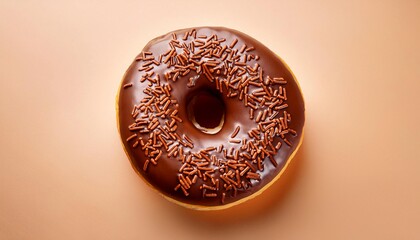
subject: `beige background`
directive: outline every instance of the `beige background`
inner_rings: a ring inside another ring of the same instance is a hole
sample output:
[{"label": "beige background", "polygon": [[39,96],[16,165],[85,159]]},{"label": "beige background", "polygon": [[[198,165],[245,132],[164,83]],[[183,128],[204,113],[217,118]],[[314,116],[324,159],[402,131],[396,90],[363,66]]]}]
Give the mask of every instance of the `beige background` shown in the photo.
[{"label": "beige background", "polygon": [[[420,1],[264,1],[151,1],[46,1],[0,0],[0,239],[420,239],[420,98]],[[279,54],[290,66],[299,80],[305,96],[307,111],[306,137],[302,148],[284,177],[260,197],[245,204],[223,212],[203,213],[183,209],[168,202],[149,189],[133,171],[120,144],[116,128],[114,100],[121,77],[133,58],[151,38],[175,29],[203,25],[221,25],[237,29],[255,37]]]}]

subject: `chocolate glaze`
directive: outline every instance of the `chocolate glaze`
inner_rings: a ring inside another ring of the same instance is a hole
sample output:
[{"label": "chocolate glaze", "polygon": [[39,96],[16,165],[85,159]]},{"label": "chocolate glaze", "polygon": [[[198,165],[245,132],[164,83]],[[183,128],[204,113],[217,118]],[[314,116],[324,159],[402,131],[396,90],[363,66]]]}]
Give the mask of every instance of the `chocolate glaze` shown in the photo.
[{"label": "chocolate glaze", "polygon": [[[277,55],[259,42],[247,35],[238,31],[221,27],[200,27],[195,29],[198,36],[203,35],[210,36],[214,34],[219,38],[227,39],[223,44],[229,45],[235,39],[239,39],[234,48],[239,50],[244,44],[256,48],[251,52],[260,59],[250,59],[249,65],[257,63],[263,68],[264,76],[281,77],[287,81],[285,87],[287,91],[287,101],[288,106],[285,110],[290,114],[292,119],[288,123],[289,127],[295,130],[297,134],[288,134],[287,138],[292,146],[283,143],[281,147],[274,156],[277,166],[276,168],[266,157],[263,162],[263,171],[256,171],[261,175],[260,180],[250,180],[251,185],[245,190],[237,190],[236,195],[228,193],[221,202],[221,196],[222,190],[217,191],[217,197],[203,197],[203,190],[199,188],[201,180],[190,188],[186,197],[182,190],[173,190],[179,183],[178,178],[179,170],[183,163],[175,158],[167,156],[167,152],[162,153],[157,165],[149,164],[147,171],[142,170],[147,157],[141,146],[133,147],[133,142],[125,140],[134,134],[128,128],[135,120],[132,115],[133,108],[147,95],[142,91],[149,85],[147,81],[142,82],[138,81],[146,73],[138,70],[142,65],[142,61],[134,61],[125,73],[121,86],[132,83],[131,87],[121,87],[119,94],[117,119],[118,117],[120,135],[126,151],[134,168],[154,187],[166,196],[187,204],[206,206],[217,206],[234,202],[251,195],[258,191],[275,178],[279,174],[291,155],[296,149],[301,139],[305,119],[303,98],[298,85],[292,74]],[[230,137],[236,126],[240,125],[240,130],[235,139],[250,138],[247,132],[256,126],[255,117],[252,121],[249,116],[249,107],[245,107],[243,101],[239,101],[238,98],[229,98],[222,92],[221,97],[225,104],[225,121],[221,131],[213,135],[204,133],[195,127],[188,118],[187,109],[188,100],[199,91],[210,89],[215,91],[216,85],[208,80],[204,74],[198,75],[192,72],[176,81],[165,81],[163,76],[169,67],[163,63],[158,66],[154,66],[153,71],[161,76],[161,82],[172,86],[171,99],[177,99],[179,106],[179,111],[178,115],[184,122],[178,123],[176,132],[180,135],[185,134],[194,142],[194,148],[190,151],[195,152],[212,146],[217,147],[222,144],[227,148],[233,147],[238,148],[238,144],[229,142]],[[154,39],[148,43],[137,57],[141,57],[143,52],[151,52],[155,58],[169,50],[169,43],[175,34],[178,39],[182,39],[185,33],[193,29],[182,29],[167,34]],[[191,87],[187,86],[189,77],[196,77],[195,86]],[[216,169],[213,177],[218,178],[219,174],[215,165],[211,167]],[[276,139],[274,144],[282,140]]]}]

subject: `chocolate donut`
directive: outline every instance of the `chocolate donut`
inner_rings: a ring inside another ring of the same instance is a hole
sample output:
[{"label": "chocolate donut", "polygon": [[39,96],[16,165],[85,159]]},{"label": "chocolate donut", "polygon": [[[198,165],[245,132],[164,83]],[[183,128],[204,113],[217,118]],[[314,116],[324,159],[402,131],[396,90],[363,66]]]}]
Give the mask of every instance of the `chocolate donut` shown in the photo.
[{"label": "chocolate donut", "polygon": [[290,70],[280,58],[266,47],[254,39],[238,31],[221,27],[199,27],[174,31],[154,39],[147,44],[125,73],[117,98],[117,120],[120,134],[124,147],[133,167],[151,186],[170,200],[187,207],[206,210],[226,208],[256,196],[274,182],[285,169],[302,142],[304,122],[304,101],[298,84]]}]

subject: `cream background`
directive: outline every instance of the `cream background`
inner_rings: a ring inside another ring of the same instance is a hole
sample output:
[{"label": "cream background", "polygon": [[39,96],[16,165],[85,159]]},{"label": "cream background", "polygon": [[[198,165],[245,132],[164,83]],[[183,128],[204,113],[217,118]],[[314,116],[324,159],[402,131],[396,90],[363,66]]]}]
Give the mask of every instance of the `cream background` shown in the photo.
[{"label": "cream background", "polygon": [[[415,1],[174,1],[46,1],[0,0],[0,239],[420,239],[420,120],[418,92],[420,88],[420,1]],[[150,39],[174,29],[203,25],[220,25],[237,29],[255,37],[280,55],[289,65],[299,80],[305,96],[307,119],[304,144],[284,177],[261,196],[247,203],[223,212],[203,213],[183,209],[163,199],[146,186],[131,168],[120,144],[116,128],[114,104],[117,89],[124,72],[135,56]]]}]

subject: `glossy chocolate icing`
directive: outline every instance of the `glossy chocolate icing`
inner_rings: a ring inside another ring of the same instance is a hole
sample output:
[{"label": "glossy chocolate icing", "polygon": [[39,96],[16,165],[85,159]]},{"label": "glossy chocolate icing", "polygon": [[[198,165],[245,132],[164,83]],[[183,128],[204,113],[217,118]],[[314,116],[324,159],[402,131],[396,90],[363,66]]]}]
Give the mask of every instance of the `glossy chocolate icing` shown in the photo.
[{"label": "glossy chocolate icing", "polygon": [[[203,35],[208,36],[216,35],[220,39],[226,39],[223,45],[228,45],[237,39],[234,49],[238,49],[239,53],[244,43],[248,47],[253,46],[252,54],[259,57],[249,60],[248,63],[253,66],[256,62],[262,67],[264,76],[280,77],[288,82],[284,85],[287,90],[287,105],[285,109],[290,115],[292,120],[288,122],[288,127],[295,130],[296,134],[287,134],[287,138],[291,145],[286,144],[279,138],[274,139],[274,146],[279,140],[283,143],[275,155],[276,166],[266,157],[263,162],[263,171],[257,171],[260,176],[260,180],[250,180],[247,189],[238,189],[234,194],[226,192],[222,202],[223,183],[221,179],[220,188],[216,191],[217,197],[205,197],[200,187],[203,182],[200,178],[197,184],[192,184],[187,196],[182,190],[174,190],[179,183],[178,177],[179,171],[183,164],[178,158],[169,157],[165,150],[156,165],[149,164],[146,171],[143,170],[145,162],[148,158],[141,146],[133,147],[133,141],[126,141],[134,132],[128,128],[136,121],[132,114],[133,108],[137,105],[148,95],[143,92],[145,88],[150,86],[148,81],[141,82],[140,80],[146,72],[139,70],[145,62],[136,60],[132,63],[126,72],[119,91],[117,120],[122,141],[131,162],[136,171],[148,182],[163,194],[178,201],[188,204],[204,206],[217,206],[232,203],[249,196],[258,191],[275,178],[281,171],[292,154],[296,149],[301,139],[305,119],[303,98],[298,85],[292,74],[278,56],[266,47],[251,37],[238,31],[221,27],[196,27],[196,38]],[[221,145],[228,149],[232,147],[238,148],[238,144],[229,142],[232,133],[239,124],[240,130],[235,139],[250,138],[248,131],[257,125],[255,118],[251,120],[249,114],[249,107],[244,106],[244,103],[236,98],[228,98],[226,92],[219,94],[225,104],[224,124],[219,133],[213,135],[204,133],[195,127],[188,117],[187,106],[190,99],[198,92],[205,90],[217,91],[214,83],[210,82],[204,74],[197,75],[193,70],[187,75],[180,78],[176,81],[166,81],[163,76],[168,69],[168,65],[161,62],[160,66],[155,65],[153,70],[156,75],[160,75],[162,84],[168,84],[172,87],[171,98],[176,100],[179,105],[178,111],[178,117],[182,119],[182,123],[178,123],[176,132],[180,135],[185,134],[194,142],[194,149],[185,149],[185,151],[198,152],[209,147],[217,147]],[[145,52],[150,53],[156,59],[170,49],[169,43],[175,36],[181,42],[186,32],[190,32],[194,29],[182,29],[167,34],[154,39],[147,44],[136,59],[144,57]],[[219,174],[218,167],[210,164],[210,167],[215,169],[213,177],[218,180]],[[191,87],[187,82],[191,77],[195,78],[195,85]],[[216,153],[218,157],[223,158],[222,154]]]}]

